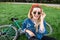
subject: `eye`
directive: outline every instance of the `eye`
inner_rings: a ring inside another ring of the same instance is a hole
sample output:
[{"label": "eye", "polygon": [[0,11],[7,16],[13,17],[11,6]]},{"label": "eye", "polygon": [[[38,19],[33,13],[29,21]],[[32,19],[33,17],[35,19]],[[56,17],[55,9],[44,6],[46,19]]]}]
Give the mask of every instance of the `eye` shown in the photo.
[{"label": "eye", "polygon": [[41,14],[39,11],[38,14]]},{"label": "eye", "polygon": [[36,14],[36,12],[32,12],[35,14]]}]

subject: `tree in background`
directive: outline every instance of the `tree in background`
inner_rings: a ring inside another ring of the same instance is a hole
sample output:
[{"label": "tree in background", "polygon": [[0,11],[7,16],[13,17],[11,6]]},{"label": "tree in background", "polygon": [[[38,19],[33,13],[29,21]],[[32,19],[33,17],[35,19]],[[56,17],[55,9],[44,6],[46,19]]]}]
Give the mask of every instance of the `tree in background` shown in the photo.
[{"label": "tree in background", "polygon": [[0,2],[28,2],[39,3],[58,3],[56,4],[60,3],[60,0],[0,0]]}]

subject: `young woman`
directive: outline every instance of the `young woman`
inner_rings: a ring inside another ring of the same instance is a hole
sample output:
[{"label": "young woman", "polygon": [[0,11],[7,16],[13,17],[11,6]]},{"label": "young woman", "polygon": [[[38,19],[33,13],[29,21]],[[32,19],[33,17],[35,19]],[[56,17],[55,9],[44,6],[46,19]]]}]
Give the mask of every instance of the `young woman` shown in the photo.
[{"label": "young woman", "polygon": [[43,35],[48,33],[46,29],[46,23],[44,19],[46,15],[43,11],[40,5],[38,4],[33,4],[30,9],[28,14],[28,18],[24,20],[23,24],[22,25],[22,30],[26,33],[26,37],[27,36],[29,40],[54,40],[56,39],[49,37]]}]

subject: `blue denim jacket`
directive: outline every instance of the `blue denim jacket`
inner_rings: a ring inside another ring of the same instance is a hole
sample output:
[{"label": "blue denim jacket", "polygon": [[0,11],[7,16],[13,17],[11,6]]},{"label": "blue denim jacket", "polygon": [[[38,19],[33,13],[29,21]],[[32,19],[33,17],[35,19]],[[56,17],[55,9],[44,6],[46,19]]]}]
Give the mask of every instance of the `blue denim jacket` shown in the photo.
[{"label": "blue denim jacket", "polygon": [[[40,29],[39,31],[40,28],[38,26],[38,32],[36,32],[36,30],[34,26],[35,25],[31,19],[27,18],[27,20],[26,18],[22,24],[22,30],[25,31],[27,29],[33,32],[38,39],[40,39],[45,35],[43,34],[47,34],[46,26],[46,22],[44,20],[44,25],[45,29],[44,33],[40,33]],[[26,35],[29,39],[30,37],[30,36],[27,32]]]}]

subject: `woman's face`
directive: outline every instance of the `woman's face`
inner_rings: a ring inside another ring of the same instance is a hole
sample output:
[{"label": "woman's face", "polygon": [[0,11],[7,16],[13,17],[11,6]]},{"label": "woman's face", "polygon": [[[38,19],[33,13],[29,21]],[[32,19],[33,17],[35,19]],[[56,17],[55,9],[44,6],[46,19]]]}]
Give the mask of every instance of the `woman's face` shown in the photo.
[{"label": "woman's face", "polygon": [[36,7],[35,9],[34,7],[32,13],[33,19],[38,20],[38,18],[39,18],[41,13],[41,9]]}]

